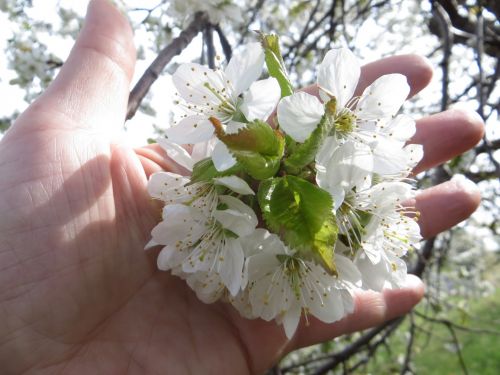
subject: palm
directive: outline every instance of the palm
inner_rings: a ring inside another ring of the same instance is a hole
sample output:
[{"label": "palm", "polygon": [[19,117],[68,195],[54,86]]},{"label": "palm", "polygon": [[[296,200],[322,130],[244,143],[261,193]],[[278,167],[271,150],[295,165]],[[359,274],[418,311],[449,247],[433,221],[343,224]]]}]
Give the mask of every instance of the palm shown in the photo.
[{"label": "palm", "polygon": [[[133,63],[129,28],[107,2],[95,1],[94,16],[57,80],[43,96],[23,114],[0,144],[1,179],[0,184],[0,257],[2,264],[0,275],[0,360],[8,373],[19,373],[30,368],[44,369],[49,373],[153,373],[231,373],[262,372],[288,350],[376,324],[406,311],[418,301],[422,292],[420,284],[384,294],[366,293],[358,296],[356,313],[333,326],[315,322],[299,331],[291,343],[287,341],[281,328],[272,323],[245,320],[225,304],[202,304],[182,281],[156,269],[155,253],[142,250],[159,216],[159,207],[146,196],[147,175],[165,166],[154,149],[132,150],[114,145],[109,129],[122,127]],[[424,144],[426,156],[420,167],[428,167],[470,147],[481,135],[481,124],[461,112],[421,120],[417,141]],[[416,202],[422,212],[422,232],[429,237],[466,217],[477,205],[477,195],[448,184],[428,191]],[[428,67],[415,57],[406,57],[406,64],[400,60],[375,63],[365,69],[363,86],[380,74],[398,71],[407,75],[414,93],[425,85],[429,77]],[[434,123],[441,123],[444,133],[449,122],[456,128],[449,147],[432,147],[438,131]]]}]

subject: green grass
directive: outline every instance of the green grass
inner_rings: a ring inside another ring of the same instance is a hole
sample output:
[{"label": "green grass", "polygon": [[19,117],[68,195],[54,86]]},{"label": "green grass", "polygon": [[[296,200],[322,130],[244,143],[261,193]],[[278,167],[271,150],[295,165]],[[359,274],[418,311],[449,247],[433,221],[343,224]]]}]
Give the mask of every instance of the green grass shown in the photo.
[{"label": "green grass", "polygon": [[[414,361],[417,373],[447,375],[463,373],[457,353],[453,351],[454,346],[451,334],[444,324],[434,324],[429,328],[433,330],[431,339],[427,344],[424,336],[416,341],[416,348],[419,352]],[[461,346],[461,350],[464,362],[470,374],[491,375],[496,375],[500,373],[500,335],[462,331],[455,329],[456,334]],[[500,331],[500,291],[498,288],[495,293],[486,298],[470,302],[470,316],[464,326],[471,328]],[[451,312],[448,320],[459,323],[463,320],[460,312]]]},{"label": "green grass", "polygon": [[[415,322],[425,330],[418,330],[415,339],[412,360],[414,373],[428,375],[448,375],[463,374],[463,372],[452,336],[445,324],[424,322],[422,318],[415,316]],[[465,365],[470,375],[500,375],[500,335],[472,332],[455,329]],[[462,310],[450,310],[447,316],[439,315],[439,319],[444,319],[471,329],[494,331],[500,332],[500,288],[497,288],[494,293],[484,298],[467,300],[466,313]],[[398,331],[404,333],[392,336],[387,347],[379,349],[375,358],[370,362],[366,368],[361,368],[356,374],[399,374],[406,349],[407,339],[404,334],[410,330],[410,324],[407,318]],[[500,272],[497,264],[495,276],[496,280],[489,280],[496,286],[500,284]],[[424,313],[424,307],[418,307],[417,311]],[[392,351],[391,356],[387,350]]]}]

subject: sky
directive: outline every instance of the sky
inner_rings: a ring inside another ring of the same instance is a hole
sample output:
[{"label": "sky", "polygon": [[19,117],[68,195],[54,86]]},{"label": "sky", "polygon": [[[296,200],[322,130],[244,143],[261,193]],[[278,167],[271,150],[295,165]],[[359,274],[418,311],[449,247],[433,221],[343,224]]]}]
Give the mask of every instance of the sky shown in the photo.
[{"label": "sky", "polygon": [[[138,111],[135,117],[126,123],[126,130],[122,137],[127,144],[133,147],[137,147],[145,144],[149,138],[156,138],[153,124],[163,128],[170,125],[170,114],[172,110],[175,90],[172,84],[170,75],[166,74],[160,77],[153,86],[149,95],[151,99],[151,106],[157,111],[154,117],[146,115]],[[16,110],[22,111],[29,105],[23,99],[24,91],[17,86],[10,85],[9,81],[15,77],[14,72],[8,69],[6,56],[3,52],[0,56],[0,94],[3,104],[0,110],[0,117],[9,116]],[[58,6],[70,6],[81,15],[85,14],[88,1],[84,0],[69,1],[65,0],[34,0],[30,14],[35,18],[56,24],[60,21],[56,11]],[[65,61],[73,44],[72,39],[50,38],[50,49],[63,61]],[[4,13],[0,11],[0,50],[5,51],[7,39],[11,36],[16,25],[8,20]],[[155,57],[151,52],[146,51],[145,59],[137,61],[135,72],[132,83],[132,87]],[[185,61],[197,57],[201,48],[201,38],[197,37],[193,42],[174,62],[180,58]],[[145,8],[156,5],[158,1],[147,0],[143,1],[128,1],[127,4]],[[135,38],[136,45],[140,45],[145,36],[144,32],[136,29]],[[134,12],[129,15],[141,20],[144,14],[140,12]]]}]

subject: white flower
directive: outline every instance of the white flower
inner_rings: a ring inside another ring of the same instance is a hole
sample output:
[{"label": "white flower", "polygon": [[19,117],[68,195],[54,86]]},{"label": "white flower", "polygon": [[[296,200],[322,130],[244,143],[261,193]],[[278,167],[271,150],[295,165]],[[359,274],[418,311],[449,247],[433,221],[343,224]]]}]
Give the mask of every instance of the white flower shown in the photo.
[{"label": "white flower", "polygon": [[228,195],[218,195],[216,185],[221,185],[241,194],[254,194],[246,182],[236,176],[220,177],[213,181],[188,184],[189,179],[172,173],[161,172],[152,175],[148,185],[150,195],[167,203],[163,210],[163,220],[152,231],[152,239],[148,246],[165,245],[158,257],[158,267],[163,270],[179,270],[175,272],[193,273],[202,272],[208,277],[213,279],[215,274],[233,296],[237,294],[241,285],[244,257],[239,238],[251,234],[258,223],[254,211],[238,199]]},{"label": "white flower", "polygon": [[[340,140],[333,136],[327,137],[316,156],[316,183],[322,188],[330,192],[334,201],[335,210],[339,208],[343,202],[345,196],[354,188],[360,191],[370,186],[373,174],[384,170],[388,173],[380,174],[383,179],[399,180],[407,176],[423,156],[423,149],[421,145],[412,144],[404,146],[404,142],[396,138],[400,133],[395,130],[389,134],[394,137],[390,142],[381,137],[378,145],[374,150],[366,142],[358,142],[352,139]],[[395,128],[402,119],[399,117],[389,123],[388,128]]]},{"label": "white flower", "polygon": [[195,163],[212,155],[217,141],[215,138],[208,141],[197,143],[193,145],[190,152],[183,146],[165,138],[159,138],[157,142],[166,152],[169,157],[175,162],[189,171],[192,172]]},{"label": "white flower", "polygon": [[362,285],[363,289],[370,289],[376,291],[380,291],[385,288],[397,289],[405,285],[404,284],[407,276],[407,270],[406,263],[401,259],[389,251],[382,251],[380,255],[380,260],[374,265],[365,253],[361,251],[354,260],[355,264],[362,276]]},{"label": "white flower", "polygon": [[212,70],[204,66],[193,63],[181,65],[173,76],[173,82],[184,101],[188,115],[176,125],[166,130],[167,137],[173,142],[180,144],[196,143],[209,140],[214,132],[213,124],[209,121],[210,116],[217,118],[225,127],[225,132],[234,133],[244,127],[246,122],[257,119],[266,120],[274,109],[280,97],[281,92],[278,82],[273,78],[257,81],[261,74],[264,62],[264,53],[259,43],[247,44],[241,53],[234,55],[224,71],[218,69]]},{"label": "white flower", "polygon": [[418,242],[421,240],[420,229],[415,219],[407,216],[409,214],[416,214],[413,208],[402,205],[415,195],[412,186],[404,182],[384,181],[360,191],[350,193],[346,198],[342,206],[337,212],[337,221],[341,235],[335,249],[336,253],[356,254],[355,263],[363,277],[363,288],[372,289],[379,291],[384,287],[398,288],[402,285],[406,277],[406,265],[399,257],[403,256],[411,249],[418,246]]},{"label": "white flower", "polygon": [[202,211],[196,208],[177,204],[166,206],[163,213],[163,220],[152,231],[153,240],[157,243],[165,246],[160,253],[158,259],[158,267],[163,270],[168,270],[180,267],[184,273],[194,273],[203,272],[216,273],[232,295],[236,295],[241,287],[242,274],[244,262],[243,252],[238,237],[250,234],[257,224],[257,219],[251,209],[236,198],[228,196],[220,196],[218,200],[229,208],[222,210],[215,210],[212,217],[205,216]]},{"label": "white flower", "polygon": [[335,322],[354,310],[352,291],[359,283],[360,276],[353,264],[348,258],[341,256],[336,257],[335,261],[338,267],[339,277],[331,276],[319,265],[312,261],[302,259],[297,255],[292,254],[275,235],[270,235],[265,246],[259,250],[253,245],[255,254],[248,257],[245,266],[244,284],[247,281],[248,299],[252,308],[253,315],[268,321],[274,319],[283,324],[287,337],[291,338],[296,331],[302,312],[312,315],[326,323]]},{"label": "white flower", "polygon": [[167,204],[181,204],[188,203],[193,207],[200,209],[207,216],[216,209],[218,202],[218,196],[213,183],[209,182],[201,182],[189,184],[190,182],[189,178],[170,172],[159,172],[151,175],[148,185],[148,191],[151,197],[157,199],[161,200]]},{"label": "white flower", "polygon": [[[360,67],[358,61],[348,49],[342,48],[329,51],[319,67],[318,82],[320,96],[324,103],[314,96],[303,92],[296,93],[281,100],[277,110],[278,120],[281,128],[296,141],[303,142],[308,138],[324,116],[332,129],[331,136],[325,141],[316,158],[316,167],[319,171],[317,181],[319,186],[331,192],[337,206],[341,204],[344,194],[353,187],[361,183],[372,173],[383,175],[400,175],[409,173],[409,166],[414,166],[422,156],[422,147],[418,145],[404,145],[415,132],[415,122],[405,115],[393,118],[409,94],[409,88],[405,76],[398,74],[390,74],[381,77],[367,87],[359,98],[353,96],[360,74]],[[339,163],[343,165],[352,163],[354,169],[342,172],[340,176],[337,167]],[[346,174],[355,173],[348,178]],[[330,101],[335,98],[335,103]]]},{"label": "white flower", "polygon": [[346,194],[354,188],[358,191],[364,188],[371,183],[371,178],[373,163],[373,159],[369,147],[361,143],[354,142],[349,140],[341,143],[334,136],[328,136],[324,142],[316,157],[316,181],[317,185],[331,194],[334,204],[334,210],[337,210],[342,204]]}]

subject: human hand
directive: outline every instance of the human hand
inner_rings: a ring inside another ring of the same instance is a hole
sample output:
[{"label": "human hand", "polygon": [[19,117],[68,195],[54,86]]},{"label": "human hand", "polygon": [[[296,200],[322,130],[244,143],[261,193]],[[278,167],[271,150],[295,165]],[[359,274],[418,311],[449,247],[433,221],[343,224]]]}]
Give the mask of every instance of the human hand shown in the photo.
[{"label": "human hand", "polygon": [[[160,217],[159,209],[149,198],[146,190],[147,178],[154,171],[177,168],[153,146],[134,151],[118,144],[114,136],[123,125],[135,56],[130,26],[106,0],[96,0],[91,3],[86,24],[67,62],[52,85],[17,121],[0,143],[0,327],[0,364],[4,374],[29,373],[109,374],[136,373],[262,373],[288,351],[378,324],[409,311],[422,298],[423,286],[418,279],[409,276],[406,288],[379,293],[362,291],[356,298],[356,311],[338,323],[328,325],[311,318],[308,326],[302,326],[292,340],[287,340],[282,328],[274,323],[241,318],[231,306],[221,303],[207,305],[200,302],[184,282],[156,269],[156,253],[143,251],[151,230]],[[472,147],[482,136],[482,123],[475,115],[461,111],[449,111],[420,120],[413,142],[424,144],[425,156],[416,171],[436,165]],[[466,218],[478,206],[479,194],[451,182],[424,191],[417,197],[416,206],[421,212],[420,224],[424,237],[430,237]],[[365,65],[359,91],[381,75],[396,72],[406,74],[414,95],[430,81],[431,68],[417,56],[399,56]]]}]

